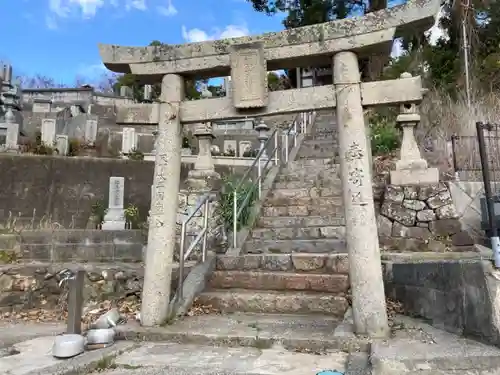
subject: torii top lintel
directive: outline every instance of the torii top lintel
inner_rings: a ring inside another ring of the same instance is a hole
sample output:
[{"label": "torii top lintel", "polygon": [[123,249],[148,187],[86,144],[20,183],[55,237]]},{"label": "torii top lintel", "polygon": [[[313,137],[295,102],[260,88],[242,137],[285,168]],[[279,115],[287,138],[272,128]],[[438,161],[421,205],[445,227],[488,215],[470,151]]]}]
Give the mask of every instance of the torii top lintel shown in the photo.
[{"label": "torii top lintel", "polygon": [[[391,45],[394,38],[406,30],[425,31],[433,25],[440,7],[441,0],[408,0],[405,4],[367,14],[363,16],[339,20],[277,32],[267,33],[262,35],[186,44],[139,47],[134,47],[100,44],[99,49],[104,65],[110,70],[121,73],[133,73],[138,75],[153,76],[168,74],[195,75],[202,76],[207,78],[228,75],[230,67],[230,51],[233,45],[260,43],[263,47],[268,70],[296,67],[308,65],[308,59],[313,58],[316,62],[320,56],[330,56],[334,53],[344,50],[352,50],[364,54],[380,53],[380,47]],[[372,47],[379,47],[378,51]]]}]

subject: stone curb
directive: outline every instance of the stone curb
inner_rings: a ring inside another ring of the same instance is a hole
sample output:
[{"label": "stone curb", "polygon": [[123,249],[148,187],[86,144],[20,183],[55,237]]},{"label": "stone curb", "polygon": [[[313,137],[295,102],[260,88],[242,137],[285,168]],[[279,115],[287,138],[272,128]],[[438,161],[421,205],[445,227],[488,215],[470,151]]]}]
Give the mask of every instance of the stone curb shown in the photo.
[{"label": "stone curb", "polygon": [[124,341],[116,342],[113,346],[99,350],[89,351],[70,359],[64,360],[52,366],[30,372],[24,375],[85,375],[97,369],[100,361],[104,358],[114,358],[126,352],[134,349],[138,344],[134,342]]}]

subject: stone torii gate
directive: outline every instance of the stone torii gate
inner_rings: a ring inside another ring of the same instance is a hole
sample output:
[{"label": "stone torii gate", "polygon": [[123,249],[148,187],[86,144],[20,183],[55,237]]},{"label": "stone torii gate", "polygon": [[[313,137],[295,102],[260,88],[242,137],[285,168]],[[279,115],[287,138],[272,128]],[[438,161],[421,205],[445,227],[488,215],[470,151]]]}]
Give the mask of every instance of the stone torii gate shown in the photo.
[{"label": "stone torii gate", "polygon": [[[389,55],[394,38],[406,30],[423,32],[433,25],[440,6],[440,0],[409,0],[406,4],[363,16],[256,36],[186,44],[143,47],[129,47],[110,45],[99,45],[100,53],[105,67],[116,72],[137,74],[147,83],[162,81],[160,103],[123,108],[118,115],[125,122],[158,124],[157,152],[155,161],[154,194],[151,209],[141,316],[143,325],[149,326],[162,323],[167,318],[173,255],[175,240],[181,158],[181,124],[247,117],[336,108],[341,162],[342,180],[354,321],[356,333],[382,338],[388,334],[388,327],[370,169],[371,160],[368,149],[363,107],[370,106],[420,102],[422,98],[421,77],[361,83],[358,59],[376,55]],[[281,69],[322,65],[333,64],[333,85],[272,92],[267,91],[267,71]],[[186,77],[207,78],[228,76],[232,77],[232,94],[223,98],[186,101],[184,94],[184,81]]]}]

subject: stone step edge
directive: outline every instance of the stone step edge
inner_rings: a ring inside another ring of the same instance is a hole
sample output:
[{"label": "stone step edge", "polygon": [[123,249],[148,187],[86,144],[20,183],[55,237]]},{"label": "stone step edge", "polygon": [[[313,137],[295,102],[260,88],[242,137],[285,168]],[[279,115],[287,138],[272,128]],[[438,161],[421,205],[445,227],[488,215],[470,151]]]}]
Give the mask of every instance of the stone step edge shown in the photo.
[{"label": "stone step edge", "polygon": [[341,301],[345,301],[346,298],[345,293],[334,293],[321,291],[301,290],[269,290],[257,289],[231,288],[208,288],[199,295],[210,295],[215,297],[222,296],[222,299],[230,294],[253,295],[259,294],[264,295],[277,295],[296,298],[299,297],[310,297],[317,298],[326,297],[335,299]]},{"label": "stone step edge", "polygon": [[369,353],[371,342],[368,338],[359,338],[352,335],[347,336],[340,334],[337,336],[332,333],[332,338],[327,340],[314,340],[310,338],[302,338],[298,337],[290,338],[283,338],[267,333],[259,332],[256,334],[239,334],[236,332],[222,332],[218,335],[191,332],[167,330],[165,327],[143,327],[137,324],[117,325],[115,340],[139,341],[152,342],[176,342],[186,344],[192,344],[228,347],[255,347],[261,349],[270,348],[274,346],[282,347],[287,350],[294,351],[307,349],[316,352],[321,352],[325,350],[336,350],[346,352],[362,352]]},{"label": "stone step edge", "polygon": [[[331,278],[340,278],[344,279],[348,277],[348,274],[336,272],[330,273],[326,273],[325,271],[315,272],[299,272],[291,270],[276,270],[257,268],[259,269],[249,269],[241,270],[237,269],[229,270],[224,270],[216,269],[212,274],[216,273],[239,274],[249,274],[247,273],[259,274],[266,275],[264,274],[285,276],[287,275],[297,277],[297,276],[304,277],[309,276]],[[260,289],[263,291],[272,291],[275,289]],[[231,288],[218,288],[226,290]]]},{"label": "stone step edge", "polygon": [[240,289],[257,292],[306,292],[327,293],[331,295],[343,295],[348,292],[350,287],[348,275],[337,273],[313,273],[261,270],[216,270],[212,274],[205,291],[208,292],[212,290],[229,290]]},{"label": "stone step edge", "polygon": [[[307,229],[312,228],[316,229],[317,228],[333,228],[338,229],[345,228],[345,225],[306,225],[308,226],[298,225],[300,226],[279,227],[256,227],[251,230],[251,232],[264,232],[269,231],[275,229],[283,229],[287,228],[292,229]],[[322,239],[324,238],[319,238]]]},{"label": "stone step edge", "polygon": [[316,254],[296,252],[291,254],[253,254],[231,255],[218,255],[216,259],[216,270],[224,271],[263,270],[270,271],[277,263],[287,271],[305,273],[315,273],[322,270],[339,274],[349,274],[348,263],[348,253],[323,254]]}]

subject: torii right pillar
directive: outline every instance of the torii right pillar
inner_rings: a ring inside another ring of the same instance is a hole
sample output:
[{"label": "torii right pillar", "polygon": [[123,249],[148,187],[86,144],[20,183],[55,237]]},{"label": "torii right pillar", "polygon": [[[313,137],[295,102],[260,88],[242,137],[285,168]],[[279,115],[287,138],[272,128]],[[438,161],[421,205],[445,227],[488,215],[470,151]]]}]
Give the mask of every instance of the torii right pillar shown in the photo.
[{"label": "torii right pillar", "polygon": [[355,333],[374,337],[385,337],[389,336],[389,330],[376,219],[373,195],[371,169],[371,160],[363,112],[360,83],[361,83],[357,54],[347,51],[336,54],[333,59],[333,81],[335,86],[337,107],[337,120],[343,196],[345,212],[346,232],[346,239],[349,258],[349,270],[352,298],[352,307]]}]

